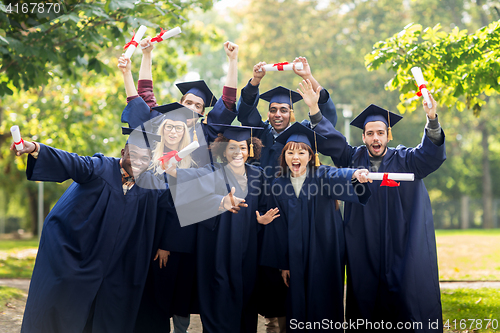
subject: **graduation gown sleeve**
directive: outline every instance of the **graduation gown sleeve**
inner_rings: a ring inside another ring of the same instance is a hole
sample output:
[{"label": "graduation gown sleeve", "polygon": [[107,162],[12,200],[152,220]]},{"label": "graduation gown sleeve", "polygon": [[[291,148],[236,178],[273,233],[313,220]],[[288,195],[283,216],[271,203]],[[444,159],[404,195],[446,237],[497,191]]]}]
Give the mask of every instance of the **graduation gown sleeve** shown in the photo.
[{"label": "graduation gown sleeve", "polygon": [[66,180],[71,179],[78,183],[88,183],[96,178],[102,167],[101,155],[97,154],[92,157],[81,157],[74,153],[69,153],[65,151],[50,147],[40,143],[40,150],[37,160],[30,155],[28,157],[28,163],[26,171],[28,180],[37,181],[41,181],[62,182]]}]

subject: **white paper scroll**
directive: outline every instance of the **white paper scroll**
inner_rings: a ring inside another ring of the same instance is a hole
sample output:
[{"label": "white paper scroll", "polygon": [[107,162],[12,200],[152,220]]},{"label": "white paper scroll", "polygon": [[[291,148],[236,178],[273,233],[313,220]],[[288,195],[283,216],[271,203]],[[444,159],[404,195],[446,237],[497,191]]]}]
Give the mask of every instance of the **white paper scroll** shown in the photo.
[{"label": "white paper scroll", "polygon": [[[143,25],[141,25],[138,30],[135,34],[132,40],[138,43],[139,43],[143,37],[147,29],[147,27]],[[130,44],[126,50],[124,57],[130,59],[136,49],[136,47],[134,44]]]},{"label": "white paper scroll", "polygon": [[152,44],[155,44],[182,33],[181,29],[180,27],[176,27],[174,28],[169,30],[163,33],[165,34],[161,35],[160,34],[155,37],[151,39],[151,44],[148,43],[146,46],[141,46],[142,49],[144,49],[148,47]]},{"label": "white paper scroll", "polygon": [[10,130],[15,144],[15,146],[18,151],[24,148],[24,143],[21,136],[19,128],[17,125],[13,125]]},{"label": "white paper scroll", "polygon": [[[414,174],[412,173],[387,173],[388,177],[388,179],[396,181],[414,181]],[[369,172],[367,177],[373,180],[383,180],[385,173],[371,172]]]},{"label": "white paper scroll", "polygon": [[[200,147],[198,141],[194,141],[181,150],[176,154],[178,158],[182,159],[189,155],[198,148]],[[176,158],[172,157],[168,162],[168,166],[166,167],[167,169],[171,167],[177,163],[177,162]],[[158,167],[156,171],[160,174],[162,174],[165,172],[162,167]]]},{"label": "white paper scroll", "polygon": [[[293,63],[285,64],[280,63],[276,64],[267,64],[262,67],[267,71],[286,71],[293,70]],[[303,63],[301,62],[299,62],[295,64],[295,68],[298,70],[302,70],[303,68]],[[262,71],[262,69],[259,69],[259,71]]]},{"label": "white paper scroll", "polygon": [[[414,67],[410,69],[412,73],[418,86],[425,85],[425,81],[420,67]],[[428,108],[432,108],[432,103],[428,95],[428,91],[425,87],[421,89],[419,88],[426,103]]]}]

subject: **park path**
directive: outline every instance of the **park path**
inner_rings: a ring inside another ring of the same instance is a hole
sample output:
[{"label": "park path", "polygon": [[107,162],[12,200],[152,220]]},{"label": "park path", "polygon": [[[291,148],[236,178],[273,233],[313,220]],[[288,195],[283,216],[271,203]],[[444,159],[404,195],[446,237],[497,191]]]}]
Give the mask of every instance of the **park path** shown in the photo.
[{"label": "park path", "polygon": [[[26,279],[0,279],[0,285],[16,288],[24,291],[25,295],[21,299],[13,301],[7,305],[6,310],[0,313],[0,333],[18,333],[20,330],[27,295],[29,287],[30,280]],[[445,289],[468,288],[472,289],[485,288],[496,288],[500,289],[500,281],[455,281],[451,282],[440,282],[441,289]],[[198,315],[191,315],[191,324],[188,330],[191,333],[202,333],[201,321]],[[259,316],[258,332],[265,333],[264,317]]]}]

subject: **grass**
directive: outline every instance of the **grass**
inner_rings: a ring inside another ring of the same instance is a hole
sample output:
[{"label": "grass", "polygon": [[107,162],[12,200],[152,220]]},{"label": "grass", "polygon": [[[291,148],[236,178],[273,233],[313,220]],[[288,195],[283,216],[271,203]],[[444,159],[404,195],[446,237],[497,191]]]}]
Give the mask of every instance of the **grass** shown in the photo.
[{"label": "grass", "polygon": [[18,250],[30,248],[38,248],[38,246],[39,242],[37,238],[32,238],[34,239],[11,240],[0,240],[0,251]]},{"label": "grass", "polygon": [[27,240],[0,240],[0,278],[31,278],[32,273],[35,261],[35,257],[30,249],[36,249],[38,246],[38,239],[29,239]]},{"label": "grass", "polygon": [[13,299],[19,299],[23,296],[24,292],[18,289],[4,286],[0,286],[0,312],[4,312],[7,303],[8,303]]},{"label": "grass", "polygon": [[[475,329],[480,329],[473,332],[500,332],[500,289],[492,289],[484,288],[482,289],[446,289],[442,290],[443,320],[445,326],[445,332],[471,332]],[[489,319],[491,327],[486,328]],[[446,327],[447,323],[450,327]]]},{"label": "grass", "polygon": [[468,230],[440,230],[436,231],[436,235],[439,267],[439,276],[440,280],[500,280],[500,229],[483,230],[479,229],[470,229]]}]

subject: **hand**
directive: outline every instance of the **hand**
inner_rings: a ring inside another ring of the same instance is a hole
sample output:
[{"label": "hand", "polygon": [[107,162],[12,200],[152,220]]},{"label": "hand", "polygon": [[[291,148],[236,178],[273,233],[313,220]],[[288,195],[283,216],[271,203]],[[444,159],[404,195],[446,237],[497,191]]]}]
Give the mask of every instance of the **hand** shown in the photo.
[{"label": "hand", "polygon": [[235,190],[234,186],[233,188],[232,186],[231,191],[228,195],[224,196],[222,203],[223,204],[223,208],[235,214],[237,214],[241,207],[248,207],[248,206],[245,202],[245,200],[234,196]]},{"label": "hand", "polygon": [[279,209],[277,208],[276,208],[268,210],[264,215],[261,216],[258,211],[256,211],[257,219],[258,223],[261,224],[266,225],[270,223],[276,218],[280,216],[279,213],[278,215]]},{"label": "hand", "polygon": [[162,250],[163,249],[158,249],[154,259],[155,262],[159,257],[159,265],[160,269],[167,266],[166,265],[168,260],[169,254],[170,256],[170,251]]},{"label": "hand", "polygon": [[368,178],[368,173],[370,172],[366,169],[359,169],[354,172],[352,179],[356,179],[361,183],[365,183],[369,182],[372,183],[373,181],[372,179]]},{"label": "hand", "polygon": [[125,58],[123,53],[122,55],[118,60],[118,66],[123,74],[132,72],[131,71],[131,61],[129,58]]},{"label": "hand", "polygon": [[177,168],[176,164],[170,165],[168,160],[164,163],[159,162],[162,168],[165,172],[166,173],[171,176],[177,178]]},{"label": "hand", "polygon": [[[253,69],[253,77],[251,81],[251,84],[255,86],[259,84],[261,80],[266,74],[266,72],[264,68],[262,67],[267,64],[264,62],[260,62],[254,66]],[[261,69],[262,69],[262,71],[258,71]]]},{"label": "hand", "polygon": [[21,156],[21,155],[34,152],[36,146],[36,149],[40,149],[32,142],[26,141],[24,141],[24,148],[19,151],[15,148],[15,144],[13,143],[11,144],[10,149],[11,150],[15,152],[17,156]]},{"label": "hand", "polygon": [[289,287],[290,273],[290,271],[288,270],[282,270],[282,277],[287,287]]},{"label": "hand", "polygon": [[[293,67],[294,72],[298,75],[302,77],[303,79],[307,79],[311,77],[309,76],[312,76],[311,70],[306,58],[304,57],[297,57],[293,62],[294,66]],[[299,70],[295,68],[295,64],[301,62],[302,62],[303,66],[303,69]]]},{"label": "hand", "polygon": [[238,52],[239,46],[236,44],[229,41],[226,41],[224,44],[224,49],[226,53],[226,54],[230,60],[236,60],[238,56]]},{"label": "hand", "polygon": [[[317,111],[313,113],[315,113],[320,110],[319,109],[318,103],[321,89],[320,85],[316,90],[316,91],[313,89],[312,84],[308,78],[307,80],[303,80],[300,84],[299,82],[300,87],[297,90],[302,97],[307,106],[312,110]],[[302,88],[302,92],[301,89],[299,89]]]},{"label": "hand", "polygon": [[432,103],[432,108],[428,108],[426,102],[425,104],[425,100],[423,100],[423,106],[428,118],[432,120],[436,118],[436,116],[437,104],[432,95],[428,91],[428,95]]},{"label": "hand", "polygon": [[[147,37],[147,38],[142,39],[139,44],[140,47],[144,55],[145,54],[150,54],[154,48],[154,44],[150,43],[151,37]],[[145,47],[144,49],[141,47]]]}]

